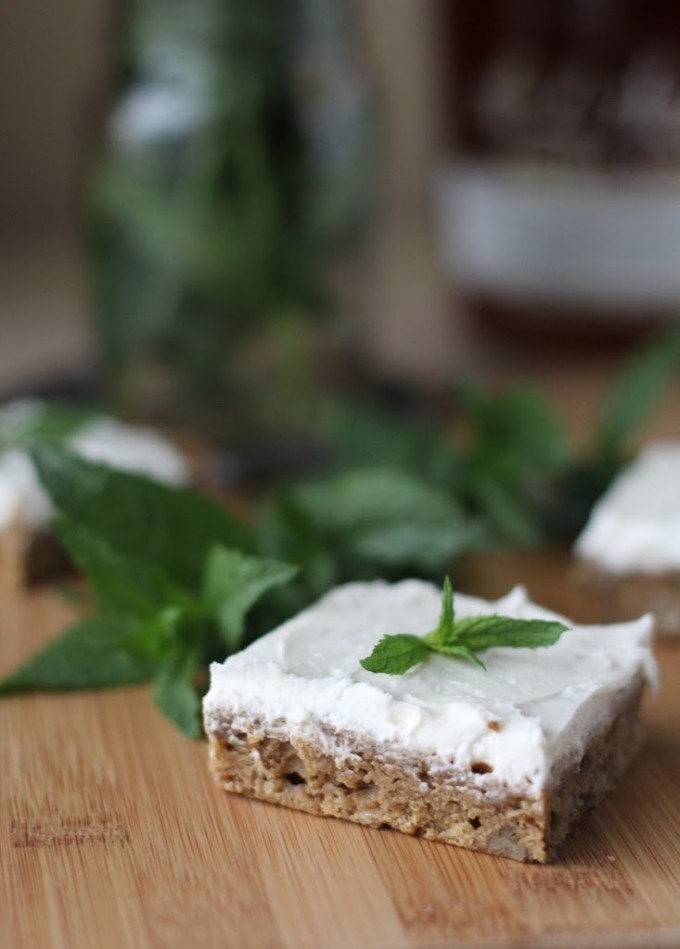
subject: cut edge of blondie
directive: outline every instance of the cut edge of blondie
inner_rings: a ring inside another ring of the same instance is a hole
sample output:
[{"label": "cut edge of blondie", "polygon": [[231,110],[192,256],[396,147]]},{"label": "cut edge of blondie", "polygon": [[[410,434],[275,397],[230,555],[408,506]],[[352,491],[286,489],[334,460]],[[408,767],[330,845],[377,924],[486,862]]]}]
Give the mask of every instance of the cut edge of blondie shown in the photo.
[{"label": "cut edge of blondie", "polygon": [[581,755],[556,762],[543,793],[534,797],[527,790],[496,783],[486,762],[474,762],[468,772],[457,769],[450,762],[343,733],[320,723],[303,729],[288,729],[283,721],[265,721],[242,712],[237,715],[213,712],[207,725],[211,772],[222,789],[317,815],[342,818],[376,828],[393,828],[404,833],[527,862],[549,863],[579,817],[597,803],[604,794],[614,787],[640,747],[642,735],[638,712],[645,679],[639,674],[612,702],[607,716],[589,734]]}]

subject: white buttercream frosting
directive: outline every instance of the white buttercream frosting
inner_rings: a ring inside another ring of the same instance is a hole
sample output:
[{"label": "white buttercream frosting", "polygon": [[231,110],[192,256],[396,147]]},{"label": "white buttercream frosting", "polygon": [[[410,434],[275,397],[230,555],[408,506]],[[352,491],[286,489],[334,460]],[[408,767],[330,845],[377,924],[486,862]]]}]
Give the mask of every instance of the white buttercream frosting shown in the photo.
[{"label": "white buttercream frosting", "polygon": [[[539,794],[556,759],[579,752],[593,725],[605,718],[612,699],[640,672],[653,680],[654,668],[650,647],[652,620],[647,616],[635,622],[601,627],[571,627],[554,646],[537,649],[496,648],[485,651],[486,672],[469,662],[434,655],[402,676],[368,673],[359,664],[384,634],[403,632],[425,634],[437,624],[441,594],[432,584],[413,580],[391,585],[381,581],[340,586],[307,610],[222,664],[211,665],[211,687],[203,702],[207,731],[224,717],[255,716],[293,731],[335,730],[404,750],[416,751],[435,759],[433,766],[469,769],[480,761],[494,770],[478,778],[522,787],[526,792]],[[456,616],[496,613],[521,618],[564,619],[532,603],[521,587],[493,603],[459,594],[455,595]]]},{"label": "white buttercream frosting", "polygon": [[[68,447],[81,457],[106,464],[117,469],[146,475],[166,484],[183,485],[189,481],[189,469],[187,461],[171,443],[154,430],[126,424],[105,416],[86,421],[67,441]],[[23,449],[13,448],[0,452],[0,529],[4,529],[17,518],[34,531],[47,525],[53,513],[48,496],[40,484],[30,459]],[[36,400],[22,400],[7,405],[0,410],[0,422],[3,432],[8,435],[39,419],[40,414],[44,411],[44,404]]]},{"label": "white buttercream frosting", "polygon": [[642,451],[635,461],[621,472],[593,509],[589,521],[575,544],[576,555],[611,573],[643,572],[652,573],[680,569],[680,442],[662,441],[652,443]]}]

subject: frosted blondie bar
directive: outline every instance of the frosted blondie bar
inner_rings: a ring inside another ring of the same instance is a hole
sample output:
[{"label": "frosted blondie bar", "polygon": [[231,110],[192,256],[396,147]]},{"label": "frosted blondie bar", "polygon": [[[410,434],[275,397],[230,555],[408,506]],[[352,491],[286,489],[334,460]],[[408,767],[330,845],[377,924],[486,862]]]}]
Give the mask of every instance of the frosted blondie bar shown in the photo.
[{"label": "frosted blondie bar", "polygon": [[[390,827],[411,834],[525,861],[548,862],[579,816],[617,782],[640,745],[639,702],[644,687],[656,674],[650,648],[651,617],[620,625],[569,628],[555,645],[544,648],[493,648],[482,653],[488,671],[462,660],[434,655],[402,676],[370,673],[359,664],[383,635],[400,632],[423,634],[436,625],[441,593],[429,583],[411,580],[392,585],[382,582],[348,584],[336,589],[308,609],[222,664],[213,664],[204,710],[211,771],[223,789],[316,814],[344,818],[377,828]],[[563,619],[531,603],[519,587],[497,603],[456,595],[456,617],[488,613],[520,618]]]}]

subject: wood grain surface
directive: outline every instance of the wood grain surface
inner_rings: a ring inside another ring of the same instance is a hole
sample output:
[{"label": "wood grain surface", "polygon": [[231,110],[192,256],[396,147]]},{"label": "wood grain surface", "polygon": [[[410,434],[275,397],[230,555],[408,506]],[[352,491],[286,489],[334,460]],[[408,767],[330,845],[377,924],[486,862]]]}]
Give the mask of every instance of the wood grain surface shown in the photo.
[{"label": "wood grain surface", "polygon": [[[310,816],[221,793],[207,775],[205,743],[185,740],[154,711],[147,688],[129,688],[109,692],[11,697],[0,701],[0,939],[1,947],[268,947],[415,946],[680,947],[680,646],[659,645],[662,680],[660,695],[644,709],[650,740],[622,786],[577,829],[556,865],[528,866],[398,834]],[[26,595],[4,589],[0,601],[0,673],[9,669],[68,621],[71,609],[48,591]],[[564,610],[564,563],[560,558],[532,557],[467,563],[467,588],[494,594],[518,578],[527,582],[533,594]]]}]

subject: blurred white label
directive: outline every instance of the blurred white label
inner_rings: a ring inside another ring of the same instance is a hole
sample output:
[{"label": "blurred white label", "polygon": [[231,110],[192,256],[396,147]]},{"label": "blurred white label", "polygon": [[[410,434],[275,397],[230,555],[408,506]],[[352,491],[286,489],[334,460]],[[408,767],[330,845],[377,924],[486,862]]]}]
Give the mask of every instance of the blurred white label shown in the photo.
[{"label": "blurred white label", "polygon": [[680,312],[680,175],[643,173],[606,175],[592,171],[567,171],[539,166],[479,164],[453,166],[442,175],[436,192],[441,250],[445,268],[460,288],[492,298],[531,304],[600,307],[621,315],[647,308]]}]

